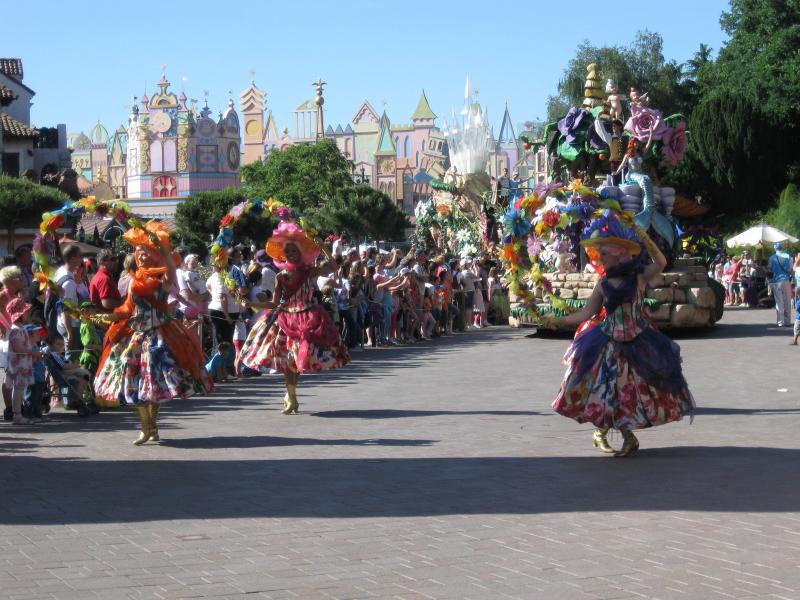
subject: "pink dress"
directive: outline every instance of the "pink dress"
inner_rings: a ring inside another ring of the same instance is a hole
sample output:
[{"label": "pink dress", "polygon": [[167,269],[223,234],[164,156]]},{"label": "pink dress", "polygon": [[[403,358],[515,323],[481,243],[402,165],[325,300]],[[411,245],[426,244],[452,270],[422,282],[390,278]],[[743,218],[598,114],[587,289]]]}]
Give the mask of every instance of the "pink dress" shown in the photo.
[{"label": "pink dress", "polygon": [[24,354],[19,354],[14,352],[14,347],[23,346],[28,349],[32,348],[28,334],[21,326],[14,324],[11,328],[9,334],[9,349],[7,369],[7,382],[10,387],[22,386],[26,387],[34,384],[33,368],[32,357],[30,353]]},{"label": "pink dress", "polygon": [[283,372],[301,373],[314,372],[338,368],[350,362],[349,354],[339,335],[338,329],[323,306],[315,303],[313,284],[307,274],[300,272],[293,282],[285,270],[276,276],[282,285],[282,307],[266,312],[254,325],[244,343],[241,353],[243,363],[250,368],[261,370],[274,369]]}]

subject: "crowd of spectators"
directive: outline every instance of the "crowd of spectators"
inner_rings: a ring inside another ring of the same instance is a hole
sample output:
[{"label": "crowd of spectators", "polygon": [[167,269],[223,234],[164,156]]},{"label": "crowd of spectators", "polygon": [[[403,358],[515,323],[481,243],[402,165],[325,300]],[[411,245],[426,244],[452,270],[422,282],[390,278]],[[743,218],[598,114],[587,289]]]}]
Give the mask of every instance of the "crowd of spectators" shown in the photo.
[{"label": "crowd of spectators", "polygon": [[[46,419],[51,405],[60,402],[86,416],[98,411],[91,386],[102,348],[103,325],[87,319],[77,319],[64,309],[64,298],[88,317],[112,312],[125,301],[136,265],[131,254],[121,254],[103,248],[96,257],[84,258],[77,244],[61,248],[61,263],[53,277],[58,294],[43,293],[34,278],[30,246],[20,246],[0,271],[0,363],[5,420],[23,425]],[[345,235],[333,242],[333,269],[317,281],[317,300],[329,311],[351,353],[384,346],[414,344],[461,331],[508,323],[509,312],[508,292],[498,265],[488,257],[449,260],[420,251],[380,250],[375,247],[350,247]],[[211,375],[218,381],[259,375],[236,360],[249,331],[262,312],[258,307],[272,298],[278,270],[264,251],[238,246],[232,249],[228,273],[221,273],[203,264],[200,257],[180,247],[176,283],[168,299],[170,309],[200,336]],[[225,281],[234,281],[235,293],[231,292]]]}]

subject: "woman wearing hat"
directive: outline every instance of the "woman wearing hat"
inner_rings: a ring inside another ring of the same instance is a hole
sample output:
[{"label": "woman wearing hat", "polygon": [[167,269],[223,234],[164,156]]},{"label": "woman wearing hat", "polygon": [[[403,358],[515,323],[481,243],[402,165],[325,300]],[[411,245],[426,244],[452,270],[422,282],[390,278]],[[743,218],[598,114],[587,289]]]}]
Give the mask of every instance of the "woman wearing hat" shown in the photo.
[{"label": "woman wearing hat", "polygon": [[338,329],[323,306],[316,303],[314,297],[314,283],[319,276],[329,273],[335,267],[327,264],[316,269],[315,264],[322,248],[307,236],[303,229],[290,220],[288,216],[284,216],[266,244],[266,252],[281,270],[277,276],[273,299],[263,305],[270,310],[252,328],[242,349],[241,360],[248,367],[259,370],[275,369],[284,373],[287,392],[284,398],[283,414],[297,414],[299,406],[296,394],[296,387],[301,374],[337,368],[350,362],[347,350],[340,338]]},{"label": "woman wearing hat", "polygon": [[7,385],[11,392],[13,419],[13,425],[23,425],[35,422],[22,415],[22,405],[26,389],[34,383],[33,366],[33,360],[34,354],[31,349],[32,345],[25,327],[30,321],[31,304],[27,303],[22,297],[16,297],[9,302],[5,309],[10,325],[10,330],[8,334]]},{"label": "woman wearing hat", "polygon": [[[666,258],[643,230],[625,228],[610,210],[585,229],[582,243],[593,262],[600,262],[601,276],[584,308],[566,317],[552,320],[553,326],[582,324],[564,358],[568,368],[559,393],[552,406],[556,411],[581,423],[589,421],[596,426],[592,443],[603,452],[614,452],[605,437],[610,428],[621,430],[624,441],[622,448],[614,456],[623,457],[634,453],[640,445],[632,431],[678,420],[694,410],[694,401],[682,373],[679,346],[654,328],[644,312],[643,302],[645,286],[666,267]],[[653,262],[645,265],[640,244],[644,245]]]},{"label": "woman wearing hat", "polygon": [[137,268],[130,283],[127,299],[113,314],[115,321],[106,333],[95,383],[96,395],[104,399],[106,405],[132,404],[136,407],[141,424],[141,434],[133,443],[138,446],[148,441],[159,441],[157,418],[161,404],[175,398],[186,398],[192,395],[211,391],[212,384],[203,364],[203,355],[198,338],[190,332],[169,308],[168,299],[175,277],[175,262],[172,256],[168,233],[161,223],[150,222],[143,228],[132,228],[122,236],[133,247]]}]

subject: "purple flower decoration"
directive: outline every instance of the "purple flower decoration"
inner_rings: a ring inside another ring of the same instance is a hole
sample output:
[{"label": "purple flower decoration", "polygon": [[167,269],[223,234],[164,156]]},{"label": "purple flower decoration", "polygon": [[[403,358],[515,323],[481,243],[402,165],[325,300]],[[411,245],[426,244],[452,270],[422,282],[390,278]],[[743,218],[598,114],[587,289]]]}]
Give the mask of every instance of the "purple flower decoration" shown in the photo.
[{"label": "purple flower decoration", "polygon": [[539,199],[544,199],[549,192],[559,189],[563,187],[563,183],[559,182],[554,182],[549,184],[541,183],[537,183],[534,189],[534,192]]},{"label": "purple flower decoration", "polygon": [[599,237],[613,237],[620,238],[640,243],[635,231],[631,228],[624,227],[617,216],[611,210],[606,209],[600,217],[592,221],[583,231],[581,237],[584,239],[590,238],[597,231]]},{"label": "purple flower decoration", "polygon": [[538,256],[544,248],[544,242],[542,238],[534,233],[528,236],[527,249],[529,256],[534,257]]},{"label": "purple flower decoration", "polygon": [[572,106],[565,117],[558,121],[558,130],[565,137],[567,142],[573,142],[577,139],[575,134],[580,128],[583,123],[584,118],[587,113],[584,109]]},{"label": "purple flower decoration", "polygon": [[608,149],[608,146],[599,135],[594,127],[590,126],[587,130],[587,139],[590,145],[593,149],[598,150]]}]

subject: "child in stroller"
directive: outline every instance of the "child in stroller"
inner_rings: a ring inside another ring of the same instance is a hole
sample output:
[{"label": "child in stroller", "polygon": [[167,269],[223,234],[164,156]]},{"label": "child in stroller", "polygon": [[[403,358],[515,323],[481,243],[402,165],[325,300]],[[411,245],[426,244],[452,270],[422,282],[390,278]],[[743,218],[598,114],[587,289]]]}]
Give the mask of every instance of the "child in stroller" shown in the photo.
[{"label": "child in stroller", "polygon": [[50,343],[49,351],[43,355],[46,368],[55,383],[58,390],[56,393],[62,397],[65,409],[76,409],[79,416],[83,417],[98,413],[99,409],[96,403],[94,390],[92,384],[92,373],[83,368],[79,364],[67,362],[64,355],[64,339],[60,336],[55,336]]}]

